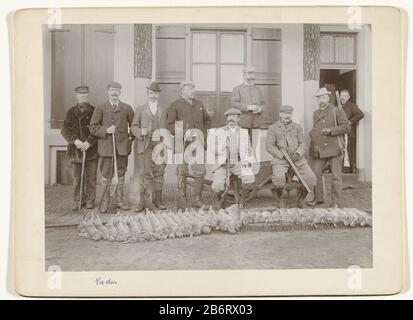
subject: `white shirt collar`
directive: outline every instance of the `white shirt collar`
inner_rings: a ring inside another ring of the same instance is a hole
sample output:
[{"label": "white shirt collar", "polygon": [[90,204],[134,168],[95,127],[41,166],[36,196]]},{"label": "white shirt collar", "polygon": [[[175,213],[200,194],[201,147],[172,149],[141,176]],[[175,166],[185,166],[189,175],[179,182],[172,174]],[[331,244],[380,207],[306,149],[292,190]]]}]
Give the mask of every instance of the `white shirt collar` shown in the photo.
[{"label": "white shirt collar", "polygon": [[152,114],[155,115],[157,112],[158,101],[152,102],[153,101],[148,101],[149,107]]},{"label": "white shirt collar", "polygon": [[192,105],[193,99],[189,99],[183,96],[180,96],[190,104]]}]

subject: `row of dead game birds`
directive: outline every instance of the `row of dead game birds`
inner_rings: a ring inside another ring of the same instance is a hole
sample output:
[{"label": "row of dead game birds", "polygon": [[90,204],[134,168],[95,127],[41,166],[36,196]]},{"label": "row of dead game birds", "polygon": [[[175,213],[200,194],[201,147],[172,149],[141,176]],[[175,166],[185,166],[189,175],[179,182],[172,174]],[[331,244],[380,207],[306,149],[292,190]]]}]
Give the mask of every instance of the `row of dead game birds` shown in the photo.
[{"label": "row of dead game birds", "polygon": [[372,216],[355,208],[333,209],[316,208],[294,209],[296,208],[284,209],[280,208],[274,211],[241,210],[234,205],[228,208],[216,211],[211,208],[207,210],[202,209],[173,212],[150,212],[133,214],[129,213],[118,213],[110,217],[105,225],[98,214],[93,212],[87,215],[79,226],[79,236],[87,239],[112,241],[130,243],[154,240],[163,240],[169,238],[176,238],[196,236],[216,230],[231,233],[237,233],[243,225],[265,223],[290,225],[294,224],[309,225],[315,228],[321,224],[333,227],[344,226],[348,227],[365,226],[372,226]]}]

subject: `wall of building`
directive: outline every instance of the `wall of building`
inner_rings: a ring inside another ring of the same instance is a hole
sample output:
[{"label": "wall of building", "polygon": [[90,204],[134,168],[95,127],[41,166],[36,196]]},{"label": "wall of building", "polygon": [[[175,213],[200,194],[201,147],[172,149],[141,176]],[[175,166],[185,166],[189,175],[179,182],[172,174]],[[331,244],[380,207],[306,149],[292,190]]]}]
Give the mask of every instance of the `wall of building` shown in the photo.
[{"label": "wall of building", "polygon": [[[264,27],[281,29],[281,104],[289,104],[295,106],[294,121],[300,123],[307,135],[312,126],[312,113],[316,106],[316,102],[312,94],[318,85],[315,80],[310,83],[304,82],[303,67],[304,43],[303,34],[303,25],[297,24],[287,24],[283,25],[269,25]],[[371,31],[368,26],[359,31],[358,41],[357,102],[365,114],[365,118],[360,123],[358,130],[358,144],[357,161],[360,181],[371,181],[371,159],[372,143],[371,139],[372,121],[371,74]],[[146,87],[151,79],[134,77],[134,25],[115,25],[114,44],[114,80],[122,83],[122,91],[121,100],[135,107],[145,102],[146,98]],[[45,133],[47,137],[45,141],[45,183],[52,183],[53,177],[50,176],[53,159],[51,148],[62,147],[64,148],[65,144],[60,135],[60,130],[48,130],[50,113],[50,40],[45,31],[45,76],[44,80],[45,86]],[[262,161],[272,159],[265,150],[266,130],[262,130],[260,140],[260,152]],[[155,80],[156,68],[156,51],[155,32],[152,33],[152,80]],[[127,178],[133,177],[134,167],[134,157],[130,155]]]}]

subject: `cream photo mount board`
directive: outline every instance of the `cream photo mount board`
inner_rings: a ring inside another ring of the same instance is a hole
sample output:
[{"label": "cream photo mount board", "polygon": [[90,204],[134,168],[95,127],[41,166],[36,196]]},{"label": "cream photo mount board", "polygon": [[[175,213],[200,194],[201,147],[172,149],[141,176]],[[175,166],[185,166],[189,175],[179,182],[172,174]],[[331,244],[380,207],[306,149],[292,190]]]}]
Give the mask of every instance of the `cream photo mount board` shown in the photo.
[{"label": "cream photo mount board", "polygon": [[[46,100],[51,98],[45,94],[44,55],[43,26],[50,24],[214,24],[261,24],[266,25],[309,24],[344,25],[355,22],[348,7],[308,6],[304,7],[175,7],[103,8],[25,9],[14,12],[10,25],[12,37],[13,121],[13,188],[12,198],[13,242],[12,246],[13,266],[12,274],[16,292],[24,296],[80,296],[128,296],[132,297],[181,296],[252,296],[353,295],[395,294],[403,290],[406,279],[405,271],[404,198],[404,129],[403,125],[405,84],[406,24],[406,15],[402,10],[392,7],[357,7],[357,22],[371,27],[371,107],[372,112],[371,155],[373,218],[372,239],[373,263],[371,268],[357,270],[358,285],[352,285],[354,270],[350,268],[338,269],[193,270],[165,271],[118,271],[56,272],[45,270],[45,182],[44,165],[51,159],[44,159],[44,139],[47,128],[44,115]],[[98,279],[110,279],[106,285],[98,285]],[[343,69],[353,67],[346,64]]]}]

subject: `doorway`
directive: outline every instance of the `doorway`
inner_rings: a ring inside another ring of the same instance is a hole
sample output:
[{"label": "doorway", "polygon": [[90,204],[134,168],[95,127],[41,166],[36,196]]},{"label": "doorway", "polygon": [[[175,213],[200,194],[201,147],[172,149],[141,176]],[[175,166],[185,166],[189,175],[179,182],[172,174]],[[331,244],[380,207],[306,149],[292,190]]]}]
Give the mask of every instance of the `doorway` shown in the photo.
[{"label": "doorway", "polygon": [[[331,103],[336,106],[338,105],[337,103],[336,92],[339,92],[344,89],[348,90],[350,94],[350,102],[356,103],[356,70],[330,69],[320,69],[320,87],[326,87],[331,93]],[[354,142],[349,145],[350,151],[349,149],[350,165],[350,172],[347,168],[344,172],[351,173],[353,174],[356,173],[357,145],[357,136],[354,137]]]}]

